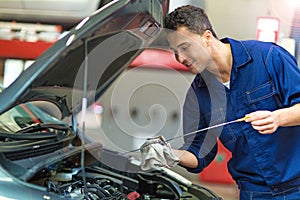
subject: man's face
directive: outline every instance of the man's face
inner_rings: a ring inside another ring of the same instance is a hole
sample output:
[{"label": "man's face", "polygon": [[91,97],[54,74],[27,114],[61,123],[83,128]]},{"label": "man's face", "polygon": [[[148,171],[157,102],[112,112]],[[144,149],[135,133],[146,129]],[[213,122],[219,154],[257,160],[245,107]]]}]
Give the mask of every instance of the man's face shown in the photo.
[{"label": "man's face", "polygon": [[189,71],[195,74],[202,72],[207,66],[211,60],[207,43],[204,36],[194,33],[185,27],[180,27],[175,31],[168,33],[167,38],[169,45],[171,49],[175,54],[177,61],[188,67]]}]

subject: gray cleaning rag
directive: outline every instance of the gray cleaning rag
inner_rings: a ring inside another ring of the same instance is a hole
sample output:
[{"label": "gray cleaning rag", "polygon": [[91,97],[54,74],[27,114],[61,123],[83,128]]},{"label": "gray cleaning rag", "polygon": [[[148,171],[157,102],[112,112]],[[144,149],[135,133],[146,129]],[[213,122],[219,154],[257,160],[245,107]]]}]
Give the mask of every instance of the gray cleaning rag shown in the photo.
[{"label": "gray cleaning rag", "polygon": [[158,167],[166,167],[170,168],[173,167],[179,163],[179,158],[174,154],[170,145],[164,138],[163,136],[157,136],[159,137],[152,138],[148,138],[145,142],[140,148],[141,154],[142,154],[142,158],[141,169],[144,170],[149,170]]}]

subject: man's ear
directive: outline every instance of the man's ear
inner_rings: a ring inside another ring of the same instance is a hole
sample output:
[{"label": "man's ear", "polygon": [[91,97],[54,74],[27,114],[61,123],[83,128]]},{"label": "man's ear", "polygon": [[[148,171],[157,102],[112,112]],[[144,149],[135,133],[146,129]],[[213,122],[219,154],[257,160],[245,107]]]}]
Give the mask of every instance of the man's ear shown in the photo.
[{"label": "man's ear", "polygon": [[213,38],[214,38],[214,37],[211,31],[209,30],[205,30],[203,34],[202,33],[202,37],[204,41],[207,45],[208,46],[210,46]]}]

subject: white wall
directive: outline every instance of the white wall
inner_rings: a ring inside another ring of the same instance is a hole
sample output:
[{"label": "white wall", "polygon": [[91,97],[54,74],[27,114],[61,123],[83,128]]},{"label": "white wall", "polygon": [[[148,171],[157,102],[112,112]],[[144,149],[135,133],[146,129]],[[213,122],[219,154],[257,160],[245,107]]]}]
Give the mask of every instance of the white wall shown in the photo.
[{"label": "white wall", "polygon": [[228,36],[238,39],[255,39],[256,35],[256,23],[257,17],[262,16],[268,16],[275,17],[279,18],[280,22],[280,31],[279,38],[284,38],[289,37],[293,15],[294,9],[296,4],[298,0],[231,0],[204,0],[205,8],[210,19],[213,25],[216,32],[220,38]]},{"label": "white wall", "polygon": [[280,28],[278,37],[279,41],[290,37],[292,22],[294,14],[295,7],[300,5],[300,0],[170,0],[170,11],[172,11],[176,8],[183,5],[191,4],[205,8],[206,11],[217,34],[219,38],[226,37],[230,37],[238,39],[256,39],[256,32],[257,18],[262,16],[266,17],[266,16],[278,18],[280,21]]},{"label": "white wall", "polygon": [[204,6],[204,0],[170,0],[169,9],[170,12],[174,10],[176,8],[180,6],[187,5],[191,4],[192,5],[198,6],[203,8]]}]

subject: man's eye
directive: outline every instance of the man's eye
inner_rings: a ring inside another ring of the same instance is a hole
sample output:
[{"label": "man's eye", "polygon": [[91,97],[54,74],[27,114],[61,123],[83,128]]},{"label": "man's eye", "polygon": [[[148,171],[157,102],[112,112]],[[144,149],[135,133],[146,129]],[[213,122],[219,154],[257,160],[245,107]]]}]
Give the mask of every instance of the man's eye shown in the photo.
[{"label": "man's eye", "polygon": [[187,50],[189,46],[182,46],[181,49],[182,51],[186,51]]}]

